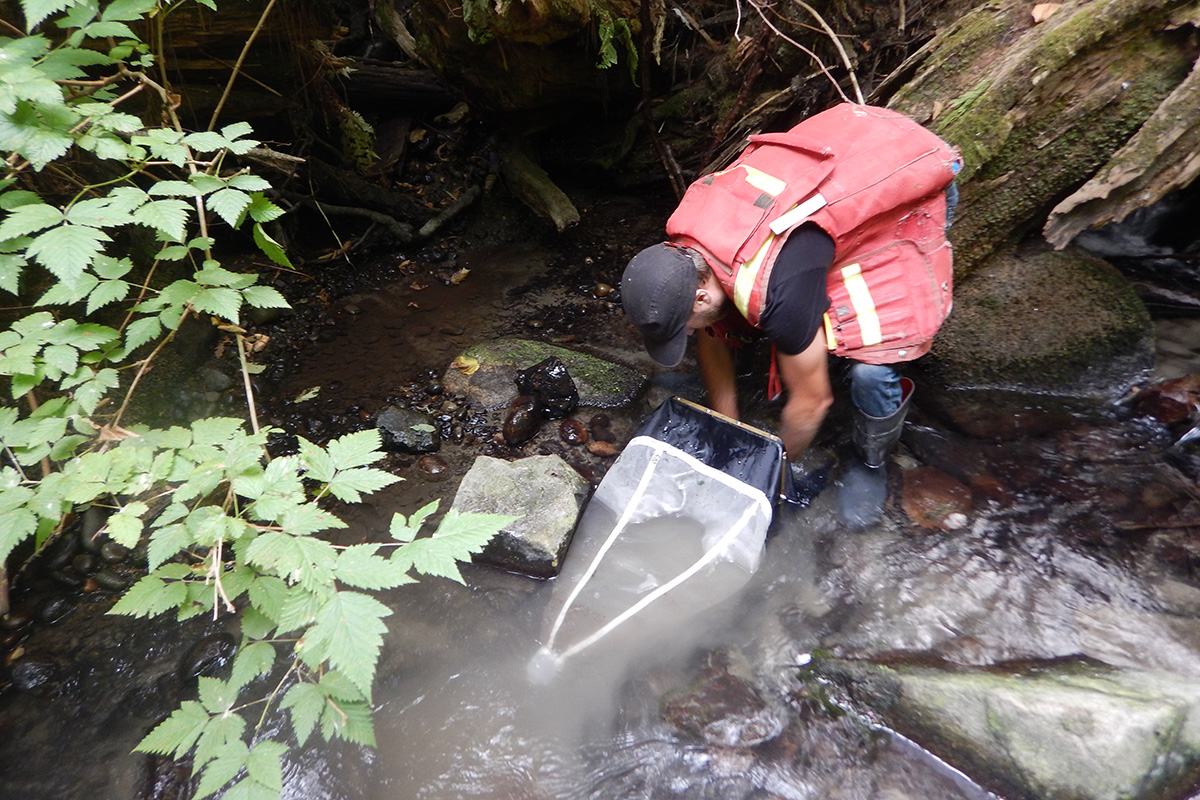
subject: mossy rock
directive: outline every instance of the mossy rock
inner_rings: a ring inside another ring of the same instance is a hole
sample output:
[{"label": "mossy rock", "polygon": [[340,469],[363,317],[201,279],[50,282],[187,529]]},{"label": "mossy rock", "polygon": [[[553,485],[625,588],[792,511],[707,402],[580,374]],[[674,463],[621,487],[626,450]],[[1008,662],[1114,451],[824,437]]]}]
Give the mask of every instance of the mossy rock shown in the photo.
[{"label": "mossy rock", "polygon": [[579,396],[579,405],[600,408],[615,408],[627,405],[639,396],[648,380],[645,375],[633,369],[589,354],[542,342],[512,338],[506,338],[471,346],[462,352],[451,367],[447,369],[443,381],[447,392],[465,395],[474,403],[490,411],[506,407],[517,393],[515,381],[517,373],[551,357],[557,357],[565,366],[576,386]]},{"label": "mossy rock", "polygon": [[1111,265],[1080,250],[1058,251],[1032,250],[1000,252],[956,288],[953,312],[936,339],[931,353],[921,365],[946,388],[998,388],[1082,397],[1114,397],[1145,376],[1153,361],[1153,337],[1150,316],[1130,284]]}]

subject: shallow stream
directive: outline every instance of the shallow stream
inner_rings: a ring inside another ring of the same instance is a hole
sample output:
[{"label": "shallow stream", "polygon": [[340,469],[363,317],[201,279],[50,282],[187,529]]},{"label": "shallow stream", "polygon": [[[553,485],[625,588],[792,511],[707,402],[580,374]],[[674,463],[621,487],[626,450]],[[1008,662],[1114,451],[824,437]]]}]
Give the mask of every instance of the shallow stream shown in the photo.
[{"label": "shallow stream", "polygon": [[[429,798],[723,798],[974,800],[995,796],[942,760],[870,718],[840,706],[805,669],[813,653],[884,661],[905,659],[967,667],[1085,657],[1116,666],[1149,668],[1200,679],[1200,554],[1196,456],[1154,425],[1103,402],[1063,414],[1051,398],[1025,398],[1013,414],[1032,421],[1020,435],[968,440],[918,408],[890,476],[891,502],[881,523],[853,532],[838,518],[838,474],[810,508],[779,511],[759,570],[736,596],[644,632],[630,628],[566,663],[551,681],[530,681],[529,665],[544,640],[564,586],[476,566],[465,569],[466,587],[434,578],[396,591],[376,690],[377,749],[311,744],[290,759],[284,796],[298,800]],[[498,419],[441,394],[438,377],[461,347],[499,336],[521,335],[583,347],[649,368],[610,293],[629,254],[652,240],[656,219],[631,198],[587,205],[581,229],[546,245],[465,237],[413,259],[379,256],[371,269],[343,267],[347,281],[331,280],[289,319],[263,326],[275,340],[261,384],[266,419],[316,440],[359,428],[384,403],[416,405],[435,413],[448,436],[437,469],[415,457],[390,456],[387,466],[407,480],[346,512],[345,541],[380,538],[393,512],[410,513],[434,497],[448,504],[463,472],[480,452],[510,457],[557,451],[595,483],[612,460],[564,443],[549,429],[520,450],[497,440]],[[227,637],[224,622],[138,624],[102,616],[113,597],[42,584],[39,591],[69,597],[71,612],[23,631],[23,660],[43,670],[0,692],[0,798],[116,800],[175,797],[187,789],[186,769],[128,752],[138,738],[190,692],[190,671]],[[932,466],[970,486],[970,506],[959,528],[921,528],[904,509],[902,473]],[[697,394],[693,364],[661,376],[635,408],[606,410],[620,445],[655,403],[672,392]],[[835,414],[818,452],[838,457],[845,439]],[[1193,371],[1194,353],[1178,353],[1158,365],[1166,374]],[[757,402],[749,420],[770,427],[777,408]],[[1200,325],[1171,337],[1200,343]]]}]

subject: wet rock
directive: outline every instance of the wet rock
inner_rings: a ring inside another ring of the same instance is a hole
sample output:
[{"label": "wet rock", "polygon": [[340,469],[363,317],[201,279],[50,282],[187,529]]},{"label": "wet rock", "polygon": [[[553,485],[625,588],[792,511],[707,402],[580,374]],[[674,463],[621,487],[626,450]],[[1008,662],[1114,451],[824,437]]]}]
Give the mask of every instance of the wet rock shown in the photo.
[{"label": "wet rock", "polygon": [[1151,417],[1166,425],[1172,425],[1189,420],[1200,406],[1200,375],[1191,374],[1178,378],[1156,383],[1143,389],[1133,398],[1131,404],[1135,414]]},{"label": "wet rock", "polygon": [[122,591],[130,585],[130,579],[123,575],[110,569],[105,569],[96,573],[92,576],[99,587],[109,591]]},{"label": "wet rock", "polygon": [[607,414],[595,414],[590,419],[588,425],[589,433],[591,438],[597,441],[610,442],[615,442],[615,437],[611,430],[611,420]]},{"label": "wet rock", "polygon": [[512,515],[517,518],[496,535],[475,561],[541,579],[558,575],[589,485],[559,456],[536,456],[509,462],[481,455],[462,479],[451,508],[456,511]]},{"label": "wet rock", "polygon": [[933,467],[922,466],[904,473],[901,495],[901,506],[911,520],[924,528],[946,530],[964,527],[962,518],[971,512],[972,493],[969,488],[954,478]]},{"label": "wet rock", "polygon": [[558,358],[568,371],[576,387],[579,405],[600,408],[612,408],[626,406],[639,395],[646,383],[645,375],[629,368],[598,357],[550,344],[522,339],[500,339],[475,345],[463,351],[444,375],[443,384],[448,392],[466,396],[474,406],[493,411],[504,408],[512,397],[512,387],[518,371],[552,357]]},{"label": "wet rock", "polygon": [[537,398],[540,412],[548,419],[560,419],[570,413],[578,403],[578,391],[566,367],[558,357],[549,357],[529,368],[518,372],[515,381],[519,393]]},{"label": "wet rock", "polygon": [[225,631],[202,638],[189,649],[180,663],[178,673],[181,681],[186,684],[198,677],[214,677],[232,660],[237,650],[237,639]]},{"label": "wet rock", "polygon": [[617,456],[621,450],[613,443],[606,441],[592,441],[587,443],[587,449],[592,454],[602,458],[611,458]]},{"label": "wet rock", "polygon": [[395,406],[388,406],[376,414],[373,420],[381,435],[383,449],[420,454],[437,452],[440,448],[441,440],[436,428],[434,419],[429,415]]},{"label": "wet rock", "polygon": [[569,418],[562,421],[559,426],[559,438],[565,443],[571,445],[579,445],[588,443],[588,435],[587,428],[578,420]]},{"label": "wet rock", "polygon": [[943,326],[924,365],[946,386],[1016,388],[1066,395],[1112,397],[1142,379],[1153,362],[1152,327],[1148,313],[1129,282],[1110,264],[1075,248],[1059,251],[1032,248],[998,253],[955,286],[954,312]]},{"label": "wet rock", "polygon": [[502,430],[505,443],[513,446],[522,444],[532,438],[540,428],[543,418],[537,398],[523,394],[516,397],[509,406],[506,412]]},{"label": "wet rock", "polygon": [[739,657],[731,660],[721,655],[710,662],[692,685],[664,697],[662,711],[664,719],[678,730],[714,745],[726,747],[753,747],[776,738],[785,726],[784,715],[771,708],[752,684],[748,668]]},{"label": "wet rock", "polygon": [[427,454],[419,458],[416,463],[417,469],[429,476],[434,477],[442,475],[448,470],[449,466],[445,460],[438,456],[430,454]]},{"label": "wet rock", "polygon": [[99,560],[96,555],[89,553],[78,553],[71,561],[71,569],[75,572],[81,574],[86,574],[95,570],[98,564]]},{"label": "wet rock", "polygon": [[841,663],[819,665],[822,673],[847,689],[852,697],[883,717],[887,724],[974,777],[1000,787],[1005,796],[1146,800],[1182,795],[1200,761],[1200,684],[1170,673],[1109,668],[1089,662],[1060,662],[1016,670],[952,670],[906,665],[879,666]]},{"label": "wet rock", "polygon": [[47,549],[43,564],[48,570],[55,570],[65,568],[79,552],[80,544],[78,536],[68,534],[61,536],[52,542]]},{"label": "wet rock", "polygon": [[59,596],[53,596],[42,602],[38,607],[35,618],[44,625],[55,625],[63,620],[75,610],[75,604],[66,598]]},{"label": "wet rock", "polygon": [[58,669],[53,663],[34,658],[22,658],[11,668],[11,678],[13,687],[19,691],[29,692],[48,687],[56,681],[58,676]]},{"label": "wet rock", "polygon": [[120,563],[128,558],[130,554],[130,549],[115,542],[110,541],[103,544],[100,550],[100,556],[106,563],[113,564]]}]

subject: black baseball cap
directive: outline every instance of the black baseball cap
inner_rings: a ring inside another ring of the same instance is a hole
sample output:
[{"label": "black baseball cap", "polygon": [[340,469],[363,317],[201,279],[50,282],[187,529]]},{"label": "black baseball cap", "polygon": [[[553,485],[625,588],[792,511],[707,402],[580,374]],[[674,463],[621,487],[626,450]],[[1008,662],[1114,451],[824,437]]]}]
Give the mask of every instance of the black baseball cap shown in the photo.
[{"label": "black baseball cap", "polygon": [[699,279],[692,259],[683,248],[661,243],[644,249],[631,259],[624,272],[621,285],[622,303],[627,316],[643,335],[646,349],[652,358],[663,366],[674,367],[682,361],[686,349],[687,335],[686,323],[693,311]]}]

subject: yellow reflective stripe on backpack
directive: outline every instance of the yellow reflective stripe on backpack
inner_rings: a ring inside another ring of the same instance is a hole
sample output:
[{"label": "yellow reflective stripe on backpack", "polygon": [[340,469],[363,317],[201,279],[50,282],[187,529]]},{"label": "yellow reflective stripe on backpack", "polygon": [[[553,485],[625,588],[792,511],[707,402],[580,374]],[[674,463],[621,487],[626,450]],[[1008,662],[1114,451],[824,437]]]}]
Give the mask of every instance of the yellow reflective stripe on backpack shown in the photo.
[{"label": "yellow reflective stripe on backpack", "polygon": [[755,255],[738,269],[734,282],[733,301],[736,308],[746,320],[751,320],[750,309],[750,300],[756,284],[758,276],[773,242],[774,235],[769,235]]},{"label": "yellow reflective stripe on backpack", "polygon": [[773,197],[777,197],[788,185],[785,181],[746,164],[737,165],[746,172],[745,180],[753,187]]},{"label": "yellow reflective stripe on backpack", "polygon": [[856,263],[840,269],[844,284],[851,300],[859,327],[863,346],[871,346],[882,342],[882,331],[875,304],[861,270],[860,265]]}]

